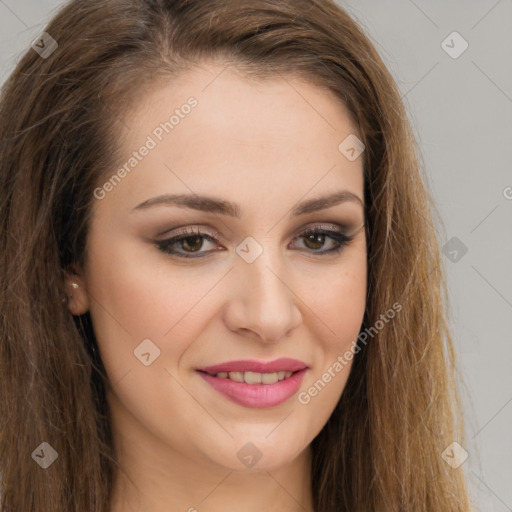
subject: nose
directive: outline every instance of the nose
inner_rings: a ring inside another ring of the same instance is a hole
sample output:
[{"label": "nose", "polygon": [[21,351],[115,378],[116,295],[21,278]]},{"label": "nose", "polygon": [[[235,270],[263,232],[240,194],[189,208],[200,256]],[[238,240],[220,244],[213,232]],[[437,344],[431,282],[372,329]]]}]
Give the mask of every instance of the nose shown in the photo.
[{"label": "nose", "polygon": [[252,336],[262,342],[270,343],[278,341],[301,323],[302,317],[298,304],[300,300],[294,292],[289,272],[283,263],[279,262],[277,257],[271,257],[268,251],[264,251],[253,263],[247,263],[240,258],[235,264],[235,268],[232,272],[229,285],[230,297],[225,312],[225,322],[229,329],[240,334]]}]

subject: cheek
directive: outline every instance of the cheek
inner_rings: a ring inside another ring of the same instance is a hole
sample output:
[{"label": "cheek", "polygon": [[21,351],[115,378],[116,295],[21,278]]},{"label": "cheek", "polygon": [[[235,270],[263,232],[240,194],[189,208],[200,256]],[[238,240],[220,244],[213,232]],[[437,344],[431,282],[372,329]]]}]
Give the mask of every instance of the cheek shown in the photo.
[{"label": "cheek", "polygon": [[[366,307],[367,278],[365,257],[355,258],[338,271],[326,270],[324,274],[315,276],[315,285],[311,287],[308,294],[303,290],[303,296],[310,312],[310,324],[315,342],[316,359],[317,363],[314,377],[318,378],[338,360],[338,356],[343,356],[348,350],[352,350],[361,328]],[[346,377],[336,377],[336,384],[329,386],[335,394],[340,394]],[[352,361],[345,361],[342,373],[348,375]]]},{"label": "cheek", "polygon": [[95,253],[91,252],[90,278],[87,283],[90,296],[90,313],[102,359],[112,382],[116,381],[129,370],[140,365],[135,353],[144,340],[151,340],[155,347],[145,342],[151,353],[151,358],[158,354],[160,364],[165,366],[164,362],[177,361],[192,339],[197,338],[201,328],[201,318],[205,318],[202,300],[215,283],[216,277],[211,275],[193,275],[182,268],[175,268],[171,273],[163,258],[139,257],[137,251],[120,251],[114,254],[110,248],[116,244],[109,244],[103,252],[98,245]]},{"label": "cheek", "polygon": [[322,272],[303,282],[305,287],[300,294],[311,313],[311,325],[316,326],[316,340],[323,345],[325,351],[331,351],[343,350],[357,337],[362,323],[366,306],[367,281],[366,266],[366,261],[363,257],[356,259],[338,270],[326,269]]},{"label": "cheek", "polygon": [[163,259],[139,255],[136,249],[131,252],[124,250],[114,254],[110,248],[116,244],[112,243],[102,249],[96,245],[96,252],[91,254],[90,277],[88,287],[91,296],[90,312],[101,357],[113,392],[108,399],[116,412],[114,416],[122,422],[128,421],[124,415],[128,411],[141,418],[155,431],[163,429],[160,433],[179,445],[183,441],[179,437],[180,429],[169,429],[169,425],[176,424],[176,411],[186,415],[189,410],[197,414],[195,403],[181,384],[177,369],[180,359],[204,328],[209,301],[201,301],[219,278],[214,275],[194,275],[183,268],[172,269]]},{"label": "cheek", "polygon": [[156,402],[161,399],[154,396],[154,390],[168,389],[171,403],[167,404],[168,410],[193,406],[179,382],[184,376],[179,369],[190,366],[190,359],[201,360],[201,346],[196,343],[204,334],[219,311],[229,292],[229,286],[223,278],[229,267],[199,266],[193,267],[170,264],[165,256],[129,247],[113,255],[112,248],[117,244],[110,243],[102,249],[96,245],[96,254],[91,253],[91,265],[89,289],[94,300],[90,302],[90,312],[101,357],[109,380],[116,393],[133,411],[142,406],[141,415],[152,412],[145,407],[162,409],[163,405]]},{"label": "cheek", "polygon": [[338,272],[328,271],[324,277],[317,276],[317,285],[304,295],[308,307],[311,311],[309,323],[314,339],[314,359],[313,371],[307,376],[297,397],[297,407],[304,413],[304,421],[308,426],[307,431],[318,433],[328,420],[340,398],[346,385],[353,362],[353,351],[362,323],[366,306],[366,264],[364,258]]}]

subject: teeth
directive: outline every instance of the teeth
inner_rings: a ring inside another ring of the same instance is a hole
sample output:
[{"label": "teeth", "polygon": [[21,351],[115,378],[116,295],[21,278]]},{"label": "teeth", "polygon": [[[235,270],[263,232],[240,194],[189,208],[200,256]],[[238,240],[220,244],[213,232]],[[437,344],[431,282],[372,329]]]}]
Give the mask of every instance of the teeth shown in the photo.
[{"label": "teeth", "polygon": [[[269,373],[261,374],[261,382],[264,384],[273,384],[277,382],[278,382],[278,374],[279,373],[275,372],[273,373]],[[257,375],[259,374],[254,374]]]},{"label": "teeth", "polygon": [[243,379],[246,383],[251,384],[261,384],[263,375],[261,373],[253,372],[244,372],[243,375]]},{"label": "teeth", "polygon": [[228,375],[230,379],[235,381],[238,382],[243,382],[244,380],[244,373],[242,372],[229,372]]},{"label": "teeth", "polygon": [[289,372],[282,371],[270,373],[263,373],[246,371],[248,372],[220,372],[214,375],[219,378],[228,378],[237,382],[244,382],[250,384],[273,384],[291,376],[293,372]]}]

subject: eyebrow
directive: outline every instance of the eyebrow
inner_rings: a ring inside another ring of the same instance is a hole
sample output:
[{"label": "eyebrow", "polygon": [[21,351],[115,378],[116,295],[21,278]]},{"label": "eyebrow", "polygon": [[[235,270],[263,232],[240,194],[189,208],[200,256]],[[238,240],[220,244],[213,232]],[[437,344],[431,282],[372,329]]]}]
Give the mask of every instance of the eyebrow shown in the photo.
[{"label": "eyebrow", "polygon": [[[197,210],[221,214],[234,217],[240,217],[240,208],[237,204],[227,201],[208,196],[202,196],[195,194],[164,194],[144,201],[132,209],[132,211],[144,210],[156,206],[182,206]],[[349,202],[358,203],[364,208],[364,202],[359,196],[347,190],[343,190],[328,195],[307,200],[300,203],[292,210],[292,215],[297,216],[306,214],[321,210],[343,203]]]}]

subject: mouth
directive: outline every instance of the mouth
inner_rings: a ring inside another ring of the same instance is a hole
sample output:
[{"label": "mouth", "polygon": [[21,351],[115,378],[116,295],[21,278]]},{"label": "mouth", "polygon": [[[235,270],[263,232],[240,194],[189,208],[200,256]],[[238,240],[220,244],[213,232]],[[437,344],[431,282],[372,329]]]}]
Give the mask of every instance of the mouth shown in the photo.
[{"label": "mouth", "polygon": [[213,366],[195,369],[199,375],[216,391],[229,400],[245,407],[258,408],[272,407],[280,404],[290,399],[300,388],[303,378],[309,367],[301,361],[283,358],[272,362],[250,361],[234,361]]}]

